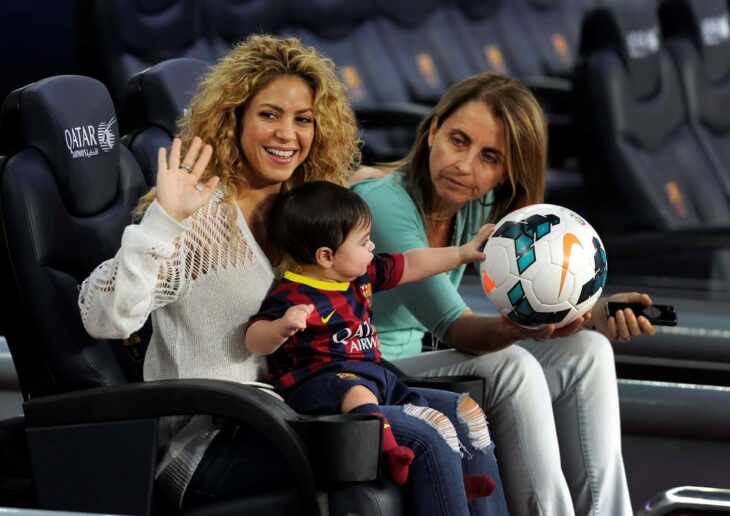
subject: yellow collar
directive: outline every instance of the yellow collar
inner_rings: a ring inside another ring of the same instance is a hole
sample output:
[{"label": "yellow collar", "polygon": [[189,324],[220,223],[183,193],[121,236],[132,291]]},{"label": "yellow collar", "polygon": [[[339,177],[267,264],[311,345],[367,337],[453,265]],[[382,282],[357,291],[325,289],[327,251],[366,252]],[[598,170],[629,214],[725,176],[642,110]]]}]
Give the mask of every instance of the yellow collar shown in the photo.
[{"label": "yellow collar", "polygon": [[345,291],[349,288],[350,282],[335,282],[315,279],[289,271],[286,271],[283,276],[284,278],[294,282],[304,284],[321,290],[332,291]]}]

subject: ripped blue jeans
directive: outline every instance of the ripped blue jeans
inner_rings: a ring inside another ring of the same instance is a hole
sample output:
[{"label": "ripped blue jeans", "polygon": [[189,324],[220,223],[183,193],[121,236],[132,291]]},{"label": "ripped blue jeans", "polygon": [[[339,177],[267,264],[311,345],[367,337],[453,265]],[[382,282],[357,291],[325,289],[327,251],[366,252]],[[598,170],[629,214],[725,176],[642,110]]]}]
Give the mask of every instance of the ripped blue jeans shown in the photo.
[{"label": "ripped blue jeans", "polygon": [[[489,437],[483,414],[479,406],[475,412],[470,405],[471,398],[447,391],[418,388],[412,388],[427,400],[431,407],[403,406],[380,406],[380,410],[388,419],[398,443],[410,447],[415,452],[415,459],[411,465],[408,482],[403,487],[407,514],[428,515],[507,515],[506,504],[494,452],[494,445]],[[462,477],[467,474],[487,474],[497,482],[497,489],[488,497],[479,498],[467,506]],[[448,421],[435,411],[447,416]]]},{"label": "ripped blue jeans", "polygon": [[[494,453],[494,446],[489,437],[482,411],[471,411],[468,406],[472,399],[452,392],[428,389],[412,388],[427,400],[431,407],[380,405],[380,410],[388,418],[398,443],[409,447],[416,453],[410,468],[408,481],[402,488],[405,515],[426,516],[507,515],[506,503]],[[294,485],[285,459],[265,437],[244,427],[229,425],[222,429],[207,450],[186,491],[182,506],[187,507],[243,496],[266,493]],[[487,474],[497,482],[497,489],[488,497],[480,498],[467,506],[463,480],[465,474]]]}]

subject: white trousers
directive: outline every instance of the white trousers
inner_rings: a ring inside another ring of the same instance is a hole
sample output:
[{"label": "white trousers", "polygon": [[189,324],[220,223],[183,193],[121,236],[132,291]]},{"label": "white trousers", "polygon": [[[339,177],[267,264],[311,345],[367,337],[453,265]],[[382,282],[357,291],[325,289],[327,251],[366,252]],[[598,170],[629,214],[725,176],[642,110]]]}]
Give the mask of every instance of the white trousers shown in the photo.
[{"label": "white trousers", "polygon": [[485,410],[511,515],[548,515],[552,516],[589,515],[624,516],[632,514],[622,457],[618,396],[613,350],[609,341],[600,333],[583,330],[569,337],[542,342],[522,341],[501,351],[478,356],[450,350],[432,352],[394,361],[395,365],[410,375],[434,376],[447,375],[475,375],[486,379]]}]

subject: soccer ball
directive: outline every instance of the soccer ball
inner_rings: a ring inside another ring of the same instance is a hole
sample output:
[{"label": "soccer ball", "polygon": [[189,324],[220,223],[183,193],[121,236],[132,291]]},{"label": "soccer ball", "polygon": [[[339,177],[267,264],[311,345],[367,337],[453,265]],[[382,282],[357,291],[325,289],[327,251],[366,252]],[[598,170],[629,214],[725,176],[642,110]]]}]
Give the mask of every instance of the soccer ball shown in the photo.
[{"label": "soccer ball", "polygon": [[604,247],[597,233],[581,216],[564,207],[547,204],[538,204],[516,210],[500,220],[484,248],[486,259],[481,263],[480,272],[483,286],[490,301],[501,314],[523,327],[536,328],[549,324],[559,327],[566,325],[592,308],[606,283],[607,263]]}]

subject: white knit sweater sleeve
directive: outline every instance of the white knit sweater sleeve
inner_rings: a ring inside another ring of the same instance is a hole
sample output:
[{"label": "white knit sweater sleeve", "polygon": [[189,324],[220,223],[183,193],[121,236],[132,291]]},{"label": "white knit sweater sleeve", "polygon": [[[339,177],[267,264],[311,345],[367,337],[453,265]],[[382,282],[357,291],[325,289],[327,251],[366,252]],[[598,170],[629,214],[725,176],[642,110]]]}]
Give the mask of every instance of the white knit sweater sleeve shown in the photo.
[{"label": "white knit sweater sleeve", "polygon": [[175,300],[183,286],[185,275],[181,273],[182,252],[178,244],[179,238],[189,226],[189,218],[183,223],[179,223],[169,216],[155,200],[149,207],[140,223],[128,226],[124,231],[120,248],[115,257],[100,264],[82,284],[80,289],[79,304],[83,324],[90,335],[96,338],[127,338],[135,331],[141,328],[152,311]]}]

